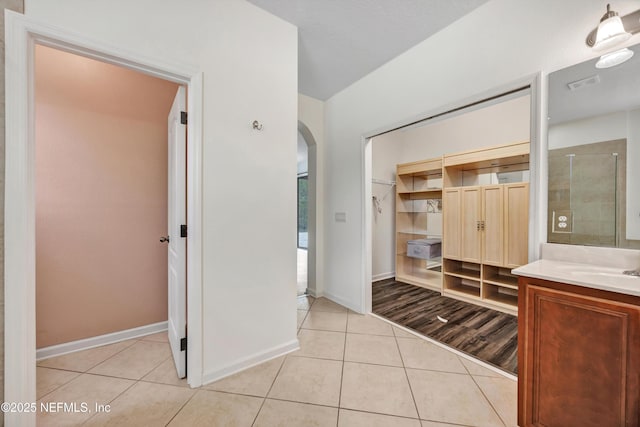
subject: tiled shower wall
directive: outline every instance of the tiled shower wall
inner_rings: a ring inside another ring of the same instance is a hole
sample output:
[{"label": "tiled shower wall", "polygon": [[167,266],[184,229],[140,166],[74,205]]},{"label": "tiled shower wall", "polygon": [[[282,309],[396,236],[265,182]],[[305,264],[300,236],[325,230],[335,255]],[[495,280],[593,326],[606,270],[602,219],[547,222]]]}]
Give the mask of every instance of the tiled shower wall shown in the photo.
[{"label": "tiled shower wall", "polygon": [[[5,95],[4,84],[5,80],[4,71],[5,66],[4,43],[4,10],[8,9],[20,12],[24,12],[24,0],[0,0],[0,5],[2,8],[2,13],[0,17],[0,109],[0,206],[3,206],[0,210],[0,401],[4,401],[4,207],[4,195],[5,133]],[[4,420],[0,416],[0,426],[4,425]]]},{"label": "tiled shower wall", "polygon": [[[548,242],[558,243],[628,248],[635,249],[640,248],[640,241],[626,240],[626,139],[581,145],[549,151],[549,193],[548,216]],[[553,212],[557,215],[572,215],[573,230],[566,233],[552,231]],[[575,154],[573,165],[573,179],[570,178],[569,158],[570,154]],[[611,153],[617,153],[617,175],[615,171]]]}]

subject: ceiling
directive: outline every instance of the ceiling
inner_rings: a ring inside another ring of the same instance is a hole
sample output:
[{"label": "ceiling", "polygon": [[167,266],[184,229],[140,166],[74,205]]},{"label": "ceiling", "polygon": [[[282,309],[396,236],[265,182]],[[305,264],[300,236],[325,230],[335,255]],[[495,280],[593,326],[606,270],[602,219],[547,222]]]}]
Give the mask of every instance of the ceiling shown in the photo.
[{"label": "ceiling", "polygon": [[[634,51],[634,56],[626,62],[617,66],[606,69],[596,69],[595,64],[598,57],[555,72],[549,75],[549,108],[548,113],[550,125],[607,114],[615,112],[636,109],[640,107],[640,44],[628,47]],[[594,84],[588,84],[572,91],[567,84],[595,77]]]},{"label": "ceiling", "polygon": [[299,92],[321,100],[325,100],[410,48],[434,34],[489,0],[247,0],[263,9],[297,26],[299,30],[298,50]]}]

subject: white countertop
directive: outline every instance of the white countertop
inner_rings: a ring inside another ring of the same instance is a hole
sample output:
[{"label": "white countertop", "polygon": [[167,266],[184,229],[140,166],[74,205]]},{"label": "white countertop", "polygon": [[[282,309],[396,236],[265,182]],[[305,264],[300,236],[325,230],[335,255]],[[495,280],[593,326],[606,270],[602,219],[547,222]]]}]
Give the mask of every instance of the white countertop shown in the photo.
[{"label": "white countertop", "polygon": [[570,245],[548,244],[544,243],[542,247],[542,259],[512,270],[513,274],[585,287],[631,295],[640,296],[640,277],[629,276],[621,274],[625,270],[634,270],[640,267],[640,251],[611,248],[598,248]]}]

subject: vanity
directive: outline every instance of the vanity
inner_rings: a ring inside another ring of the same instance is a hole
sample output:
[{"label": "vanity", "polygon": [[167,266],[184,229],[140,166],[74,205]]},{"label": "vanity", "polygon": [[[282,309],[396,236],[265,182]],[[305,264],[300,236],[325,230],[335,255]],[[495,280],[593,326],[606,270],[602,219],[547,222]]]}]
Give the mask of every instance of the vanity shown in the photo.
[{"label": "vanity", "polygon": [[640,268],[640,252],[634,250],[545,243],[541,249],[541,259],[512,271],[519,276],[518,311],[519,315],[518,348],[519,377],[518,384],[518,426],[568,427],[572,426],[589,427],[640,426],[640,278],[622,272]]}]

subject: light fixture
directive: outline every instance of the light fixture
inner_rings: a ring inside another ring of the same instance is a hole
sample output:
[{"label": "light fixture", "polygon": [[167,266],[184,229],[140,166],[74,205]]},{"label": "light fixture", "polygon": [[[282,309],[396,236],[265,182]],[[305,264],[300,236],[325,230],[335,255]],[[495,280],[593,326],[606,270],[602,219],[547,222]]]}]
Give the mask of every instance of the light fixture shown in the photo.
[{"label": "light fixture", "polygon": [[619,50],[615,51],[602,55],[595,65],[598,69],[609,68],[618,65],[628,60],[634,55],[633,51],[627,48],[624,48]]},{"label": "light fixture", "polygon": [[629,39],[633,35],[625,30],[622,20],[618,14],[618,13],[610,10],[610,5],[607,3],[607,11],[601,19],[597,29],[596,38],[593,47],[596,50],[603,50],[612,47]]}]

